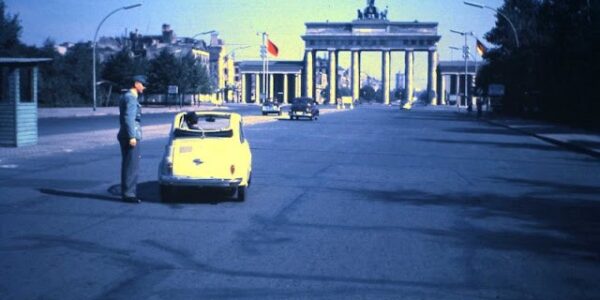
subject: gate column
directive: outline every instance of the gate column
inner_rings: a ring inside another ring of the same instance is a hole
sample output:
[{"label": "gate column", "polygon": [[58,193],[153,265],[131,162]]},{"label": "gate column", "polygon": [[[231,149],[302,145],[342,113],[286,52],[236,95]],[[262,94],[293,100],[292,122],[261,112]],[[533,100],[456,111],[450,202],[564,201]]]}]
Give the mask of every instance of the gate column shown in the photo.
[{"label": "gate column", "polygon": [[334,49],[329,49],[329,104],[335,105],[336,104],[337,94],[336,95],[337,87],[337,51]]},{"label": "gate column", "polygon": [[261,92],[261,77],[259,73],[256,73],[255,76],[255,92],[254,103],[260,104]]},{"label": "gate column", "polygon": [[314,96],[314,51],[311,49],[307,49],[305,52],[305,88],[305,96],[313,98]]},{"label": "gate column", "polygon": [[428,100],[430,105],[437,105],[437,74],[438,54],[435,49],[430,49],[428,52],[428,67],[427,84]]},{"label": "gate column", "polygon": [[247,75],[245,74],[241,74],[241,103],[246,103],[247,97],[247,88],[246,90],[247,84]]},{"label": "gate column", "polygon": [[284,79],[283,86],[283,103],[287,104],[288,102],[288,78],[289,80],[287,72],[286,74],[283,74]]},{"label": "gate column", "polygon": [[413,97],[413,67],[414,53],[412,49],[407,49],[405,53],[405,96],[406,104],[409,108]]},{"label": "gate column", "polygon": [[390,104],[390,76],[391,70],[390,66],[391,56],[390,50],[385,50],[383,51],[382,52],[382,70],[383,98],[383,102],[386,106]]},{"label": "gate column", "polygon": [[360,96],[360,52],[357,50],[352,50],[351,65],[352,89],[352,93],[353,101],[358,101],[358,100]]}]

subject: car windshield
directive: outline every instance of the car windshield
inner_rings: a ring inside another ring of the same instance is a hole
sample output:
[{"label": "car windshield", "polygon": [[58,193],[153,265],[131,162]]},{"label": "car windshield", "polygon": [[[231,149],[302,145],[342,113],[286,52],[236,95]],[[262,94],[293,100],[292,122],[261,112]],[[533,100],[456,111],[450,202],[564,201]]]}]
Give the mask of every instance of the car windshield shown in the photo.
[{"label": "car windshield", "polygon": [[306,105],[310,104],[311,100],[312,99],[304,98],[298,98],[293,100],[293,104],[300,105]]},{"label": "car windshield", "polygon": [[175,137],[233,137],[233,132],[230,127],[230,116],[226,115],[197,115],[194,113],[188,113],[182,118],[178,128],[175,129],[174,134]]}]

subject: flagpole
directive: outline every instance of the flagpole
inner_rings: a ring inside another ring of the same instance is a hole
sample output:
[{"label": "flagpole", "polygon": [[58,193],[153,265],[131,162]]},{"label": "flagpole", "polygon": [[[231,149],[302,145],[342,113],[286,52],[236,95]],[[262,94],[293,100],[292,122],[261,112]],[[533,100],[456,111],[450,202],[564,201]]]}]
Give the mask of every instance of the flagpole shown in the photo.
[{"label": "flagpole", "polygon": [[262,52],[261,52],[263,63],[263,80],[262,84],[263,88],[263,92],[261,93],[259,103],[261,103],[265,100],[262,97],[263,94],[266,95],[266,60],[265,60],[267,56],[266,41],[266,32],[262,32],[262,43],[263,41],[262,48]]},{"label": "flagpole", "polygon": [[[266,95],[266,99],[270,99],[270,87],[271,81],[270,83],[269,66],[269,52],[267,48],[266,55],[266,60],[267,82],[267,88],[265,91]],[[268,38],[268,33],[267,36]]]}]

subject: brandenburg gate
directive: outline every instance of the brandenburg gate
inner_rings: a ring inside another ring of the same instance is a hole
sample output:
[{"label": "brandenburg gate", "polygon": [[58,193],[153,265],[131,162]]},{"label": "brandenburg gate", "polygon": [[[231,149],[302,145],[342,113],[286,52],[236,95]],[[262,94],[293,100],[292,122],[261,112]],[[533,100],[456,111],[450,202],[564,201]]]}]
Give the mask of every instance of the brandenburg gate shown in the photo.
[{"label": "brandenburg gate", "polygon": [[405,68],[405,100],[413,100],[413,64],[415,52],[428,52],[427,85],[429,101],[432,105],[436,104],[437,77],[436,72],[438,61],[437,44],[441,37],[437,32],[438,23],[428,22],[392,22],[387,19],[387,8],[380,12],[375,5],[375,0],[367,0],[367,7],[363,10],[358,10],[356,19],[351,22],[312,22],[306,23],[306,34],[301,37],[305,43],[303,87],[303,95],[307,97],[315,97],[315,63],[317,51],[327,51],[329,55],[328,72],[329,92],[329,104],[335,104],[337,97],[336,92],[337,82],[338,54],[343,51],[349,51],[351,55],[351,77],[352,95],[355,100],[359,98],[360,84],[360,65],[362,52],[371,51],[381,52],[383,100],[385,104],[390,104],[391,62],[391,54],[396,51],[404,52]]}]

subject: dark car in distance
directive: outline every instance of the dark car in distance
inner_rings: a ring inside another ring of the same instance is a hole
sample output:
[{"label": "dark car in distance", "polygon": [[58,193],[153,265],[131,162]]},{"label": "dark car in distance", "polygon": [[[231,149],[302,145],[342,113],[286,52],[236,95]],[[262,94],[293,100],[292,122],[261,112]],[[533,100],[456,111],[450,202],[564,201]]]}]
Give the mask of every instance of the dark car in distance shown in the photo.
[{"label": "dark car in distance", "polygon": [[311,98],[307,97],[301,97],[292,99],[292,106],[291,104],[289,115],[291,120],[295,118],[297,120],[301,117],[308,118],[311,120],[316,120],[319,116],[319,112],[318,103]]}]

